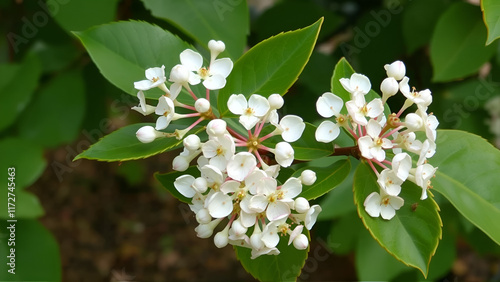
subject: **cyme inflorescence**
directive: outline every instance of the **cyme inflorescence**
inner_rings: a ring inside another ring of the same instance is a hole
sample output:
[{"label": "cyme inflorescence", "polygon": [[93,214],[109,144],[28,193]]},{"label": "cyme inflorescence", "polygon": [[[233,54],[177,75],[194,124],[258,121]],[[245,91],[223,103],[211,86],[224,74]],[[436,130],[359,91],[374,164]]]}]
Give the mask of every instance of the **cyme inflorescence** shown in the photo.
[{"label": "cyme inflorescence", "polygon": [[[173,184],[179,193],[192,200],[189,206],[195,214],[198,225],[195,230],[199,238],[209,238],[215,233],[214,242],[217,247],[221,248],[229,244],[251,248],[253,258],[266,254],[279,254],[278,244],[281,238],[288,238],[288,244],[302,250],[308,248],[309,240],[303,230],[312,228],[321,209],[319,205],[310,206],[308,200],[299,196],[304,185],[313,185],[317,176],[312,170],[304,170],[299,177],[291,177],[280,183],[277,179],[281,167],[289,167],[294,162],[294,150],[290,143],[300,139],[306,125],[299,116],[289,115],[280,118],[277,111],[285,104],[280,94],[272,94],[267,97],[254,93],[247,98],[244,94],[234,94],[229,97],[227,104],[229,111],[238,117],[241,128],[231,128],[226,120],[215,115],[210,104],[210,91],[223,88],[234,64],[229,58],[216,59],[225,50],[224,42],[212,40],[208,44],[211,54],[209,66],[204,68],[202,55],[188,48],[179,55],[181,63],[173,67],[168,80],[172,83],[169,90],[166,85],[165,66],[146,69],[146,79],[133,83],[138,91],[139,105],[132,108],[144,115],[157,114],[156,126],[144,126],[137,131],[136,136],[143,143],[153,142],[157,138],[174,137],[183,141],[183,151],[173,159],[172,168],[178,171],[186,171],[192,162],[196,162],[196,173],[183,175],[177,178]],[[194,117],[198,119],[184,129],[168,133],[163,131],[175,120]],[[156,86],[165,93],[159,98],[157,106],[147,105],[144,92]],[[184,88],[194,100],[194,105],[183,104],[176,100]],[[197,125],[204,125],[208,139],[202,141],[199,135],[187,134]],[[262,142],[274,136],[280,136],[283,141],[279,142],[272,148],[265,146]],[[202,83],[207,92],[194,94],[190,86]],[[186,114],[175,113],[176,106],[193,112]],[[272,131],[262,129],[270,125],[274,127]],[[275,157],[269,161],[268,153]]]},{"label": "cyme inflorescence", "polygon": [[[382,81],[380,88],[383,98],[376,98],[366,102],[365,95],[371,91],[371,83],[368,77],[357,73],[352,74],[350,78],[341,78],[340,82],[344,89],[350,93],[350,100],[345,103],[347,114],[341,114],[344,102],[341,98],[330,92],[324,93],[317,101],[316,105],[318,113],[323,117],[328,118],[334,117],[335,122],[330,120],[323,121],[316,130],[316,141],[327,143],[334,141],[339,135],[342,127],[356,141],[360,157],[368,163],[376,175],[380,193],[374,192],[367,196],[364,202],[366,212],[373,217],[381,217],[387,220],[393,218],[395,214],[404,204],[404,200],[399,196],[403,182],[409,180],[422,188],[421,200],[427,199],[427,191],[431,187],[431,180],[437,169],[426,161],[434,155],[436,148],[436,130],[438,122],[435,116],[427,113],[428,107],[432,101],[432,95],[428,89],[420,91],[410,90],[409,81],[404,63],[399,61],[384,66],[388,76]],[[386,115],[384,109],[387,99],[399,92],[406,96],[406,101],[398,112]],[[415,103],[417,108],[415,112],[409,113],[402,119],[402,113]]]}]

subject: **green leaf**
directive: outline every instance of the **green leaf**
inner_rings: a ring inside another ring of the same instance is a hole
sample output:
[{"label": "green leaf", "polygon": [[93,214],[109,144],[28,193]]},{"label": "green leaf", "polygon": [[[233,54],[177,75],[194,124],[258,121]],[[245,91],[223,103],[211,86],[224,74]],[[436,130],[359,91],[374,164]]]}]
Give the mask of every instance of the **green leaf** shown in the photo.
[{"label": "green leaf", "polygon": [[70,142],[76,138],[79,133],[85,110],[85,93],[84,84],[81,71],[77,70],[74,70],[62,73],[51,80],[40,90],[28,106],[25,113],[19,118],[19,131],[21,136],[27,140],[31,140],[42,146],[52,147],[64,143]]},{"label": "green leaf", "polygon": [[333,189],[337,187],[349,174],[351,167],[349,159],[345,159],[336,162],[330,166],[326,167],[305,167],[301,169],[296,171],[293,175],[295,177],[299,177],[302,171],[306,169],[312,170],[316,173],[317,179],[313,185],[309,186],[304,186],[300,196],[305,198],[309,200],[318,198]]},{"label": "green leaf", "polygon": [[488,31],[488,37],[485,45],[490,45],[493,41],[500,37],[500,2],[493,0],[481,0],[481,9],[483,12],[483,19]]},{"label": "green leaf", "polygon": [[[143,22],[129,21],[131,22],[121,22],[98,26],[82,32],[75,32],[89,53],[92,59],[106,79],[122,90],[136,97],[137,91],[134,87],[134,82],[145,79],[145,69],[153,67],[160,67],[165,64],[167,74],[169,69],[180,62],[179,54],[186,49],[191,48],[191,46],[172,34],[159,27]],[[145,92],[145,95],[150,98],[157,98],[163,93],[159,90],[153,89]]]},{"label": "green leaf", "polygon": [[[53,235],[39,222],[33,219],[27,220],[19,220],[15,223],[15,246],[9,246],[7,240],[10,236],[10,229],[6,229],[12,224],[5,221],[0,221],[0,252],[2,255],[0,266],[0,281],[61,281],[61,261],[59,247]],[[11,248],[15,248],[15,274],[8,273],[10,267],[6,262],[11,253]]]},{"label": "green leaf", "polygon": [[404,265],[384,250],[374,239],[370,237],[369,233],[364,230],[360,230],[357,236],[357,243],[355,251],[355,261],[357,277],[360,281],[390,281],[400,274],[408,269],[408,267]]},{"label": "green leaf", "polygon": [[431,62],[433,66],[433,81],[438,82],[443,82],[458,79],[476,73],[482,65],[492,57],[495,51],[495,46],[483,46],[487,36],[486,29],[482,21],[480,12],[475,6],[461,2],[459,2],[450,6],[443,14],[440,18],[435,28],[430,45],[430,52]]},{"label": "green leaf", "polygon": [[2,78],[0,81],[0,93],[2,93],[2,101],[0,104],[0,112],[2,113],[2,117],[0,120],[0,131],[11,125],[26,107],[35,89],[38,84],[38,80],[41,74],[41,66],[36,56],[29,56],[20,64],[4,64],[0,65],[0,75]]},{"label": "green leaf", "polygon": [[30,51],[36,54],[39,58],[42,66],[43,72],[51,72],[60,71],[71,66],[81,55],[81,52],[78,47],[73,40],[69,40],[64,42],[56,44],[50,42],[40,41],[36,41],[32,46]]},{"label": "green leaf", "polygon": [[354,204],[353,195],[352,191],[354,174],[358,165],[359,165],[359,161],[354,158],[350,158],[351,166],[352,166],[348,175],[343,182],[338,185],[335,189],[331,190],[328,194],[324,196],[321,200],[320,206],[322,207],[322,212],[318,216],[318,220],[329,220],[338,218],[342,218],[346,215],[356,210],[356,206]]},{"label": "green leaf", "polygon": [[[309,247],[305,250],[297,250],[292,244],[288,246],[288,236],[284,237],[280,237],[280,241],[277,246],[280,252],[280,255],[262,255],[252,260],[251,257],[251,249],[243,247],[235,247],[237,257],[246,271],[250,273],[255,278],[261,281],[296,281],[301,272],[301,270],[304,265],[308,255]],[[309,232],[304,228],[304,233],[309,239]]]},{"label": "green leaf", "polygon": [[242,55],[246,44],[246,37],[249,31],[249,15],[247,1],[221,1],[187,0],[182,1],[174,0],[143,0],[146,7],[151,11],[153,16],[164,19],[171,23],[197,41],[198,44],[208,49],[208,43],[210,39],[221,40],[226,44],[226,53],[231,59],[236,59]]},{"label": "green leaf", "polygon": [[0,167],[1,171],[5,173],[5,177],[0,180],[2,187],[7,187],[7,172],[8,168],[15,168],[15,178],[14,180],[16,189],[22,189],[28,187],[38,179],[43,172],[47,164],[46,160],[43,157],[43,151],[41,147],[35,143],[30,142],[19,138],[7,138],[0,141]]},{"label": "green leaf", "polygon": [[175,198],[184,203],[191,203],[191,199],[186,197],[179,193],[173,184],[176,179],[180,176],[187,174],[192,175],[202,175],[196,166],[191,166],[185,171],[180,172],[178,171],[172,171],[163,174],[157,173],[154,174],[155,178],[161,183],[163,187],[169,191]]},{"label": "green leaf", "polygon": [[[346,59],[343,56],[336,65],[331,79],[331,92],[336,95],[340,97],[344,102],[351,100],[350,93],[346,90],[344,88],[340,82],[340,78],[350,78],[355,71]],[[368,102],[376,98],[380,98],[380,95],[376,93],[372,88],[365,96],[366,101]],[[391,113],[388,107],[387,102],[384,106],[384,112],[388,115]],[[347,109],[344,105],[341,110],[341,114],[347,114]]]},{"label": "green leaf", "polygon": [[221,116],[226,116],[229,112],[227,102],[231,94],[243,94],[247,97],[255,93],[260,94],[266,97],[274,93],[278,93],[284,95],[291,86],[294,83],[306,64],[311,54],[317,38],[322,21],[322,18],[315,23],[305,28],[297,30],[279,34],[257,44],[242,56],[239,60],[235,62],[232,72],[228,77],[226,86],[219,91],[218,106]]},{"label": "green leaf", "polygon": [[[402,25],[403,33],[403,37],[406,44],[408,54],[411,54],[419,48],[428,44],[430,40],[439,17],[445,9],[446,5],[442,0],[420,0],[418,1],[413,1],[406,4],[403,13]],[[432,6],[432,10],[428,8]],[[421,16],[425,14],[425,17]]]},{"label": "green leaf", "polygon": [[300,28],[307,25],[312,22],[321,17],[325,17],[318,39],[319,42],[328,37],[343,23],[344,19],[340,16],[332,11],[317,3],[312,1],[294,0],[284,1],[278,2],[273,6],[263,12],[255,21],[252,25],[252,34],[255,34],[255,40],[261,41],[273,35],[286,30],[292,30]]},{"label": "green leaf", "polygon": [[[379,243],[386,250],[397,259],[408,265],[416,268],[420,270],[425,277],[428,272],[428,268],[430,261],[436,250],[442,234],[441,228],[442,224],[438,211],[439,209],[435,202],[431,197],[423,201],[420,200],[421,193],[422,189],[407,180],[403,185],[400,195],[406,202],[391,220],[385,220],[380,217],[374,218],[367,214],[363,205],[367,196],[373,192],[379,192],[379,188],[375,174],[367,164],[362,162],[358,167],[354,177],[354,199],[358,209],[358,213],[364,224],[371,234]],[[415,203],[418,203],[418,207],[414,212],[410,206]]]},{"label": "green leaf", "polygon": [[[356,213],[354,209],[352,212],[348,213],[341,217],[336,221],[332,221],[330,232],[327,239],[328,245],[336,255],[347,255],[354,250],[358,240],[358,238],[361,234],[366,232],[364,227]],[[349,190],[352,196],[352,185]],[[350,204],[354,207],[354,204],[351,200]],[[321,205],[323,209],[326,207]],[[320,213],[321,216],[324,210]],[[373,241],[370,237],[369,239]],[[332,191],[336,191],[336,189]]]},{"label": "green leaf", "polygon": [[294,158],[297,160],[312,160],[331,155],[334,151],[333,145],[331,143],[327,144],[325,143],[317,142],[315,138],[315,134],[317,127],[305,122],[306,126],[303,133],[300,139],[292,143],[291,144],[294,150]]},{"label": "green leaf", "polygon": [[[101,138],[97,143],[93,144],[90,148],[76,156],[74,160],[77,160],[82,158],[95,160],[112,162],[113,161],[123,161],[146,158],[178,147],[182,144],[182,140],[178,140],[173,137],[159,138],[150,143],[143,143],[138,140],[136,136],[137,130],[143,126],[149,125],[151,126],[154,124],[140,123],[126,126],[115,131]],[[173,124],[168,127],[169,132],[174,130],[176,128]]]},{"label": "green leaf", "polygon": [[116,19],[116,8],[118,0],[110,0],[106,1],[96,0],[72,0],[70,1],[65,1],[65,3],[60,5],[55,1],[50,1],[52,5],[49,5],[49,11],[58,24],[64,29],[69,32],[72,31],[81,31],[96,25],[108,23]]},{"label": "green leaf", "polygon": [[[14,191],[15,196],[13,197],[10,195],[6,195],[5,200],[0,202],[0,219],[12,219],[10,216],[8,202],[15,205],[15,219],[27,219],[36,218],[40,217],[44,215],[44,210],[38,199],[36,195],[21,189],[21,186]],[[14,199],[8,201],[8,197],[9,198]],[[15,200],[15,202],[12,201]]]},{"label": "green leaf", "polygon": [[480,137],[463,131],[447,130],[439,130],[438,134],[436,153],[431,160],[432,165],[439,167],[432,182],[434,189],[448,199],[462,215],[484,232],[496,243],[500,245],[500,225],[496,223],[500,215],[500,189],[495,189],[500,181],[500,151]]}]

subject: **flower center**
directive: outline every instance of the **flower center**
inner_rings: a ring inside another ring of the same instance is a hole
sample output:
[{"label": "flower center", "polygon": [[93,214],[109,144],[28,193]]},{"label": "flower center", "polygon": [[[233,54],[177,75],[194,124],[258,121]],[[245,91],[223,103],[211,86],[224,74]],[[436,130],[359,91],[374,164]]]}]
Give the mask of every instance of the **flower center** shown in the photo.
[{"label": "flower center", "polygon": [[249,116],[253,115],[255,111],[254,110],[253,108],[248,107],[244,112],[245,115],[249,115]]},{"label": "flower center", "polygon": [[204,67],[202,68],[198,71],[198,73],[203,80],[204,80],[211,76],[210,75],[209,70]]},{"label": "flower center", "polygon": [[159,79],[159,77],[153,77],[152,80],[152,82],[157,82]]},{"label": "flower center", "polygon": [[389,205],[390,200],[389,197],[384,197],[382,200],[382,204],[385,206]]}]

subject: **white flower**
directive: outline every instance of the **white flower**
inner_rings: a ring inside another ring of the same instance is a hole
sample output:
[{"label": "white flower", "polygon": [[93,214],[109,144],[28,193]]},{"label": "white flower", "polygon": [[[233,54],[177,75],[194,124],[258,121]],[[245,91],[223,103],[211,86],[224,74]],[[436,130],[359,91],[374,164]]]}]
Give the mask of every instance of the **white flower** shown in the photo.
[{"label": "white flower", "polygon": [[169,80],[170,81],[174,83],[170,86],[171,95],[172,99],[175,99],[178,95],[182,89],[183,86],[187,88],[189,84],[187,83],[192,84],[196,82],[196,79],[192,74],[187,67],[181,64],[179,64],[175,66],[171,69]]},{"label": "white flower", "polygon": [[190,49],[186,49],[180,54],[180,58],[181,64],[187,68],[191,72],[189,80],[190,84],[194,85],[198,84],[203,79],[203,84],[207,89],[214,90],[220,89],[224,87],[226,83],[226,78],[230,73],[233,67],[233,63],[229,58],[225,58],[219,59],[212,61],[208,69],[203,67],[203,60],[202,56],[198,53]]},{"label": "white flower", "polygon": [[151,126],[143,126],[136,132],[136,136],[140,142],[145,143],[149,143],[155,140],[156,138],[165,137],[165,133],[156,130]]},{"label": "white flower", "polygon": [[219,137],[214,137],[202,145],[202,151],[204,156],[209,160],[209,164],[215,166],[221,171],[225,171],[227,163],[235,153],[235,144],[233,138],[229,134],[225,134]]},{"label": "white flower", "polygon": [[392,143],[389,139],[385,138],[379,138],[382,128],[380,124],[376,121],[372,119],[367,123],[366,130],[368,135],[359,138],[358,143],[362,156],[368,159],[375,159],[380,162],[385,160],[385,153],[384,149],[389,149],[393,147]]},{"label": "white flower", "polygon": [[268,100],[260,95],[256,94],[251,95],[248,102],[243,94],[234,94],[229,97],[227,104],[228,108],[233,114],[240,115],[239,122],[248,130],[252,129],[267,113],[269,111],[270,107]]},{"label": "white flower", "polygon": [[155,128],[158,130],[165,129],[170,123],[174,117],[175,113],[175,109],[173,101],[169,98],[165,96],[160,96],[159,101],[155,111],[156,115],[157,114],[161,116],[157,119]]},{"label": "white flower", "polygon": [[167,94],[171,94],[164,84],[166,80],[165,71],[165,66],[160,67],[149,68],[145,70],[145,75],[147,79],[135,82],[134,83],[134,87],[138,90],[148,90],[155,87],[159,87],[162,90]]},{"label": "white flower", "polygon": [[340,82],[346,91],[347,91],[351,94],[351,98],[355,98],[359,96],[363,96],[367,94],[370,90],[371,88],[371,84],[369,78],[364,75],[356,73],[355,73],[351,75],[350,79],[344,78],[340,78]]},{"label": "white flower", "polygon": [[392,77],[396,79],[397,80],[401,80],[405,75],[406,71],[405,64],[401,61],[397,60],[399,61],[396,61],[391,64],[386,64],[384,67],[386,71],[388,77]]},{"label": "white flower", "polygon": [[437,171],[437,166],[436,168],[429,164],[424,164],[416,167],[416,169],[411,169],[415,176],[411,175],[409,176],[409,180],[413,182],[422,188],[421,200],[423,200],[427,198],[427,188],[431,186],[430,183],[430,179],[434,176],[436,171]]},{"label": "white flower", "polygon": [[390,195],[395,196],[399,195],[403,181],[397,176],[395,172],[389,169],[384,169],[379,175],[377,181],[381,188],[386,190],[385,191]]},{"label": "white flower", "polygon": [[411,156],[406,153],[398,153],[393,157],[392,164],[392,169],[396,174],[398,178],[402,181],[406,180],[409,174],[412,164]]},{"label": "white flower", "polygon": [[246,152],[241,152],[234,155],[228,163],[227,166],[227,172],[228,176],[235,180],[242,181],[249,175],[249,173],[253,171],[256,166],[257,162],[254,155],[250,153]]},{"label": "white flower", "polygon": [[359,99],[351,100],[345,103],[347,110],[349,114],[352,118],[354,122],[360,125],[364,126],[368,124],[366,117],[375,118],[382,114],[384,109],[382,101],[380,98],[376,98],[367,104],[364,99]]},{"label": "white flower", "polygon": [[137,96],[139,100],[139,105],[137,106],[132,107],[131,109],[136,111],[144,115],[145,116],[155,112],[156,107],[146,104],[145,96],[142,90],[137,93]]},{"label": "white flower", "polygon": [[282,138],[287,142],[294,142],[300,138],[305,128],[305,124],[302,118],[298,116],[294,115],[287,115],[280,120],[279,124],[275,125],[277,127],[276,134],[281,134]]},{"label": "white flower", "polygon": [[365,211],[372,217],[378,217],[381,215],[383,219],[388,220],[392,219],[395,215],[395,211],[400,209],[404,205],[404,200],[400,197],[396,196],[392,196],[386,193],[384,189],[381,189],[380,194],[376,192],[372,192],[364,201]]},{"label": "white flower", "polygon": [[400,90],[407,99],[416,104],[420,108],[421,108],[425,111],[427,108],[432,102],[432,96],[430,90],[426,89],[418,92],[414,90],[410,90],[409,82],[409,78],[405,76],[399,85],[400,85]]},{"label": "white flower", "polygon": [[302,213],[296,214],[292,214],[291,216],[295,222],[300,223],[300,222],[304,222],[304,226],[309,230],[311,230],[316,221],[319,214],[322,210],[322,208],[318,205],[313,205],[306,211]]},{"label": "white flower", "polygon": [[417,162],[417,165],[421,165],[424,164],[427,159],[427,158],[431,158],[435,153],[436,149],[436,145],[435,142],[430,139],[426,139],[422,144],[422,147],[420,153],[419,158]]},{"label": "white flower", "polygon": [[276,180],[272,178],[264,178],[261,182],[261,186],[258,187],[258,194],[250,199],[250,203],[249,208],[258,213],[266,211],[266,216],[270,221],[283,219],[289,216],[291,212],[290,206],[294,204],[293,198],[297,196],[302,190],[302,186],[300,182],[297,178],[290,178],[278,189]]}]

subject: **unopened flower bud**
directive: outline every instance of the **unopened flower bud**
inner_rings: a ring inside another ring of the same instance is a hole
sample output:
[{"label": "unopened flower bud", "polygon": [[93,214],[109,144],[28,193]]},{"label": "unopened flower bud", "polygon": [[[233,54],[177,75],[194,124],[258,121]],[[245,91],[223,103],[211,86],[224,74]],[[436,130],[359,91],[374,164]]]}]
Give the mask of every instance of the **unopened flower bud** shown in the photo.
[{"label": "unopened flower bud", "polygon": [[239,219],[239,218],[236,220],[234,220],[231,226],[231,228],[233,232],[236,236],[240,236],[246,233],[248,229],[242,225]]},{"label": "unopened flower bud", "polygon": [[300,178],[301,182],[305,185],[309,185],[307,186],[314,184],[317,179],[316,174],[314,171],[307,169],[303,171],[302,172]]},{"label": "unopened flower bud", "polygon": [[180,156],[176,156],[173,160],[172,165],[173,170],[180,171],[185,171],[189,167],[189,163],[188,159],[184,156],[178,155]]},{"label": "unopened flower bud", "polygon": [[208,48],[210,49],[212,56],[216,57],[225,50],[225,45],[222,41],[210,40],[208,43]]},{"label": "unopened flower bud", "polygon": [[218,136],[223,135],[226,131],[226,127],[227,125],[225,121],[220,119],[213,119],[215,120],[211,120],[207,125],[207,130],[206,128],[207,133],[211,136]]},{"label": "unopened flower bud", "polygon": [[203,98],[200,98],[196,100],[195,104],[195,108],[197,112],[201,113],[205,113],[210,110],[210,103],[207,99]]},{"label": "unopened flower bud", "polygon": [[188,81],[190,72],[189,71],[184,65],[180,64],[178,64],[172,68],[169,79],[172,82],[183,83]]},{"label": "unopened flower bud", "polygon": [[303,250],[307,248],[309,243],[308,240],[307,236],[303,234],[300,234],[293,240],[293,244],[295,248],[299,250]]},{"label": "unopened flower bud", "polygon": [[305,198],[301,197],[299,197],[295,199],[295,210],[299,213],[303,213],[307,212],[310,208],[309,202]]},{"label": "unopened flower bud", "polygon": [[161,132],[156,130],[151,126],[143,126],[136,132],[136,136],[140,142],[145,143],[149,143],[160,137],[164,137],[164,133]]},{"label": "unopened flower bud", "polygon": [[289,143],[285,142],[281,142],[277,144],[274,152],[276,160],[281,166],[286,167],[290,166],[292,163],[294,159],[294,151],[292,147]]},{"label": "unopened flower bud", "polygon": [[220,223],[221,219],[216,219],[206,224],[201,224],[196,227],[195,230],[197,232],[197,236],[200,238],[208,238],[212,235],[214,230],[216,226]]},{"label": "unopened flower bud", "polygon": [[195,190],[200,193],[204,193],[208,188],[207,182],[205,178],[201,177],[197,177],[199,178],[196,178],[192,185]]},{"label": "unopened flower bud", "polygon": [[396,80],[400,80],[405,76],[406,70],[405,66],[403,62],[398,60],[389,65],[390,64],[386,64],[384,67],[387,73],[387,76],[395,78]]},{"label": "unopened flower bud", "polygon": [[268,97],[268,101],[271,109],[279,109],[283,106],[284,102],[284,101],[281,95],[277,94],[273,94]]},{"label": "unopened flower bud", "polygon": [[214,244],[219,248],[221,248],[226,247],[229,241],[228,235],[229,225],[227,225],[226,228],[219,232],[214,236]]},{"label": "unopened flower bud", "polygon": [[399,85],[395,78],[393,77],[388,77],[384,79],[381,84],[380,89],[383,94],[383,97],[387,97],[385,99],[396,94],[399,90]]},{"label": "unopened flower bud", "polygon": [[207,209],[203,208],[196,213],[196,218],[197,222],[201,224],[205,224],[209,223],[212,219],[212,218],[209,213]]},{"label": "unopened flower bud", "polygon": [[192,134],[183,139],[183,144],[185,148],[191,151],[194,151],[199,149],[201,145],[201,141],[199,137],[197,135],[193,134]]}]

